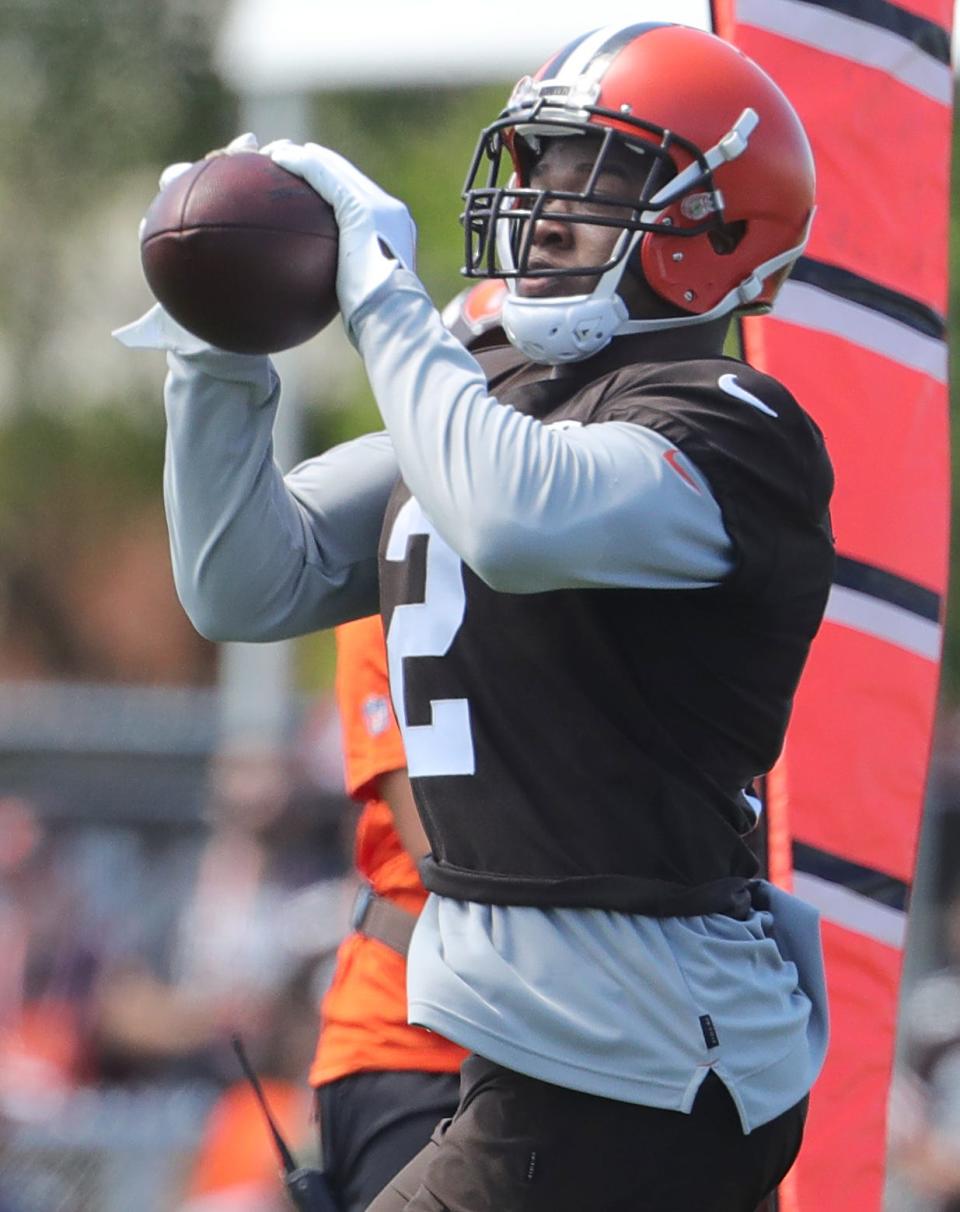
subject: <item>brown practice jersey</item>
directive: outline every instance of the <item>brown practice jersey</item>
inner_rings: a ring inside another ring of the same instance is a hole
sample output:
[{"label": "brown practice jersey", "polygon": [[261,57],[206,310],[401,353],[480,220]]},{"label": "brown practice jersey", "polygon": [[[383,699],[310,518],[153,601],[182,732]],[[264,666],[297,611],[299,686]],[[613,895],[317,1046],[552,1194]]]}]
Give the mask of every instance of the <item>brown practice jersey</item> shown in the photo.
[{"label": "brown practice jersey", "polygon": [[[380,553],[382,609],[391,657],[392,694],[401,708],[411,779],[433,852],[421,868],[428,889],[451,897],[490,903],[597,907],[660,915],[734,910],[757,867],[745,835],[754,824],[742,789],[772,765],[780,750],[796,685],[825,606],[834,562],[828,508],[833,477],[820,432],[784,387],[741,362],[726,358],[635,363],[636,339],[625,337],[588,362],[560,368],[552,377],[506,348],[479,355],[492,392],[502,402],[547,424],[585,425],[625,421],[655,431],[681,451],[709,482],[733,548],[733,568],[720,584],[690,589],[646,588],[639,570],[636,587],[563,589],[519,594],[494,591],[458,559],[401,482],[388,505]],[[596,543],[630,544],[630,535],[598,533]]]}]

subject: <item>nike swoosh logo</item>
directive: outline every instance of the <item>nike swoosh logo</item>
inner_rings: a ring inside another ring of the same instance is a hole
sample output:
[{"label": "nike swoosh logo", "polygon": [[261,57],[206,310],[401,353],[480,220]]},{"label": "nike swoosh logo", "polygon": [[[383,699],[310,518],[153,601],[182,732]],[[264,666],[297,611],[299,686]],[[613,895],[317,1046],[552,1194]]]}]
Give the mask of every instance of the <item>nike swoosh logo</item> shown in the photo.
[{"label": "nike swoosh logo", "polygon": [[718,383],[719,388],[729,395],[741,401],[754,407],[767,415],[777,418],[779,414],[758,398],[739,384],[734,374],[725,374],[720,376]]},{"label": "nike swoosh logo", "polygon": [[684,481],[687,484],[700,495],[702,495],[700,487],[686,469],[677,461],[681,451],[674,449],[669,449],[662,454],[665,461]]}]

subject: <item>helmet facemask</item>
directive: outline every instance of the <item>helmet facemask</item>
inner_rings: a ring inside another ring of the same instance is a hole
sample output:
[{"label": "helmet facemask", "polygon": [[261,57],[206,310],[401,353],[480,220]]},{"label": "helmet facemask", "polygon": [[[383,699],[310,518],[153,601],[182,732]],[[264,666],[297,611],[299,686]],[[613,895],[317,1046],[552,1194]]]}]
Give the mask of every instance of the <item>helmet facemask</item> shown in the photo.
[{"label": "helmet facemask", "polygon": [[[591,276],[599,278],[619,266],[621,271],[637,241],[630,234],[663,231],[661,212],[682,193],[695,193],[703,199],[701,219],[672,233],[693,237],[722,226],[722,200],[714,188],[711,169],[698,148],[670,132],[624,115],[589,105],[576,113],[547,106],[547,99],[540,99],[525,112],[509,108],[481,134],[464,189],[465,275],[469,277],[500,277],[510,282],[522,278]],[[605,261],[566,269],[530,265],[536,222],[547,217],[557,222],[614,228],[624,233]],[[531,186],[531,174],[548,138],[589,136],[595,151],[592,171],[580,190],[539,189]],[[597,187],[611,159],[624,149],[647,165],[639,189],[617,195]],[[678,176],[678,158],[690,164],[680,192],[667,189],[669,182]]]}]

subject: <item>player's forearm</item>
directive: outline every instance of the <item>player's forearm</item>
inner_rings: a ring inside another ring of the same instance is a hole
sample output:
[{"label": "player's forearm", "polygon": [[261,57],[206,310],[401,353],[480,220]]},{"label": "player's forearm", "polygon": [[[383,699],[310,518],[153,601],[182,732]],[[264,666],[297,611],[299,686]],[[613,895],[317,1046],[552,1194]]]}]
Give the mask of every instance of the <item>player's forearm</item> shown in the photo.
[{"label": "player's forearm", "polygon": [[443,328],[440,318],[414,277],[398,273],[354,319],[353,329],[406,483],[445,540],[477,574],[495,589],[522,593],[581,586],[693,587],[719,581],[730,566],[730,547],[719,511],[703,481],[698,499],[663,462],[665,439],[627,423],[604,423],[571,430],[552,429],[489,396],[481,368]]},{"label": "player's forearm", "polygon": [[298,499],[298,488],[289,489],[272,458],[272,431],[280,385],[266,359],[225,359],[218,355],[184,358],[171,354],[165,392],[168,428],[164,491],[175,580],[179,596],[196,628],[213,640],[269,641],[325,627],[377,608],[376,541],[391,477],[390,457],[373,474],[373,492],[352,511],[345,507],[340,475],[318,473],[306,478],[302,470],[292,480],[305,488],[310,503]]}]

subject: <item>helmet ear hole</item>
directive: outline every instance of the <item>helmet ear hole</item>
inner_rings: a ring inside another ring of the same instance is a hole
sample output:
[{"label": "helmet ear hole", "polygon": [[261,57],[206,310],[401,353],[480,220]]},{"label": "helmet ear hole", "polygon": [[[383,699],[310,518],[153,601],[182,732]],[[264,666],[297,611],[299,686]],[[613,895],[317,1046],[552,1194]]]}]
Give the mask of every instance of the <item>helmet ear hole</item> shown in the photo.
[{"label": "helmet ear hole", "polygon": [[720,256],[729,255],[735,251],[746,233],[747,226],[746,222],[741,220],[723,224],[707,233],[709,240],[714,252]]}]

